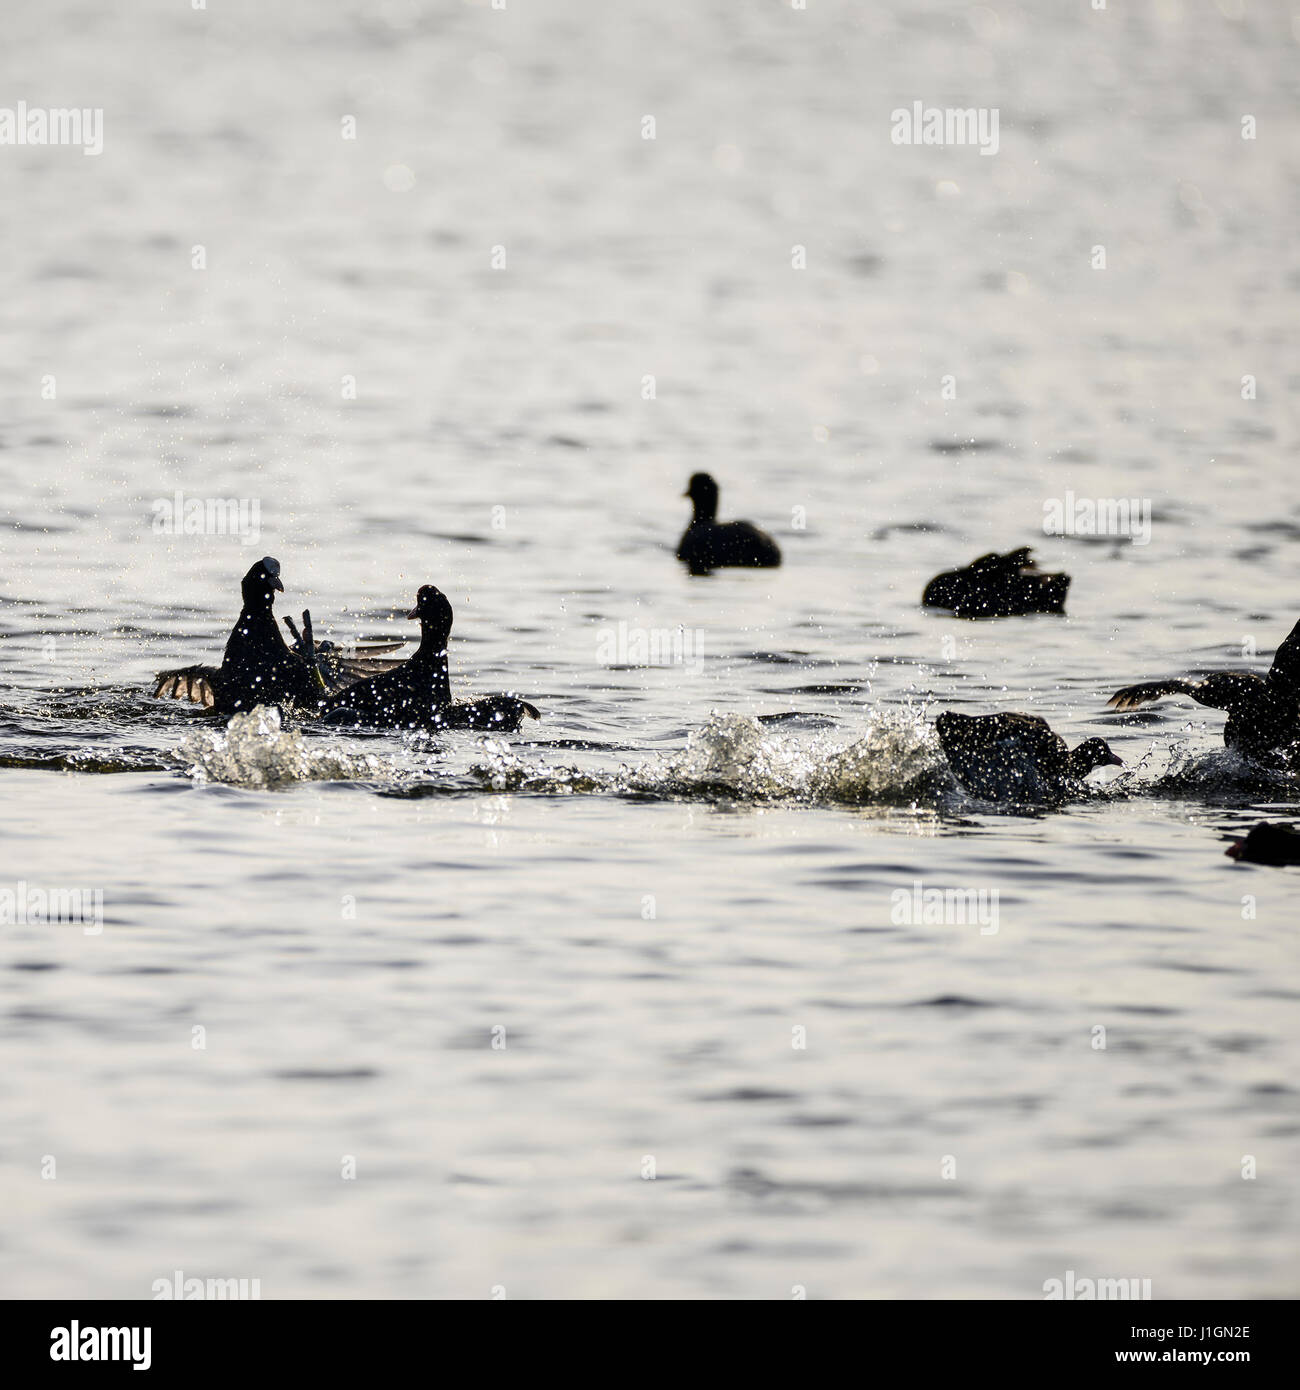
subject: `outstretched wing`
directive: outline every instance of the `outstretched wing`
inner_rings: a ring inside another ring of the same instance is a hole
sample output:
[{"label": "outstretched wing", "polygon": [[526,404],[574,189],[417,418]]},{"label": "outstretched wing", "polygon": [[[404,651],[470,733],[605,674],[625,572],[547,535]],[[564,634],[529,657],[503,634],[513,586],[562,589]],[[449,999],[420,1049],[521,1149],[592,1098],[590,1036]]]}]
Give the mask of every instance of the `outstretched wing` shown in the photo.
[{"label": "outstretched wing", "polygon": [[155,676],[154,698],[185,700],[210,708],[215,707],[216,699],[212,682],[220,674],[215,667],[200,665],[160,672]]},{"label": "outstretched wing", "polygon": [[1290,694],[1300,694],[1300,622],[1297,622],[1288,636],[1278,648],[1266,679],[1270,685],[1281,689]]},{"label": "outstretched wing", "polygon": [[365,642],[341,647],[331,641],[314,642],[309,611],[303,610],[303,630],[301,634],[290,616],[282,619],[294,638],[292,652],[321,675],[322,681],[329,690],[335,692],[357,682],[389,671],[402,664],[402,659],[386,659],[388,654],[396,652],[406,645],[405,639]]},{"label": "outstretched wing", "polygon": [[1215,672],[1199,681],[1172,680],[1131,686],[1118,691],[1107,704],[1111,707],[1127,711],[1167,694],[1182,694],[1206,707],[1226,712],[1235,716],[1246,716],[1255,721],[1277,717],[1270,711],[1276,702],[1270,698],[1272,692],[1264,678],[1250,672]]},{"label": "outstretched wing", "polygon": [[1183,694],[1197,700],[1197,684],[1183,680],[1170,680],[1130,685],[1116,692],[1107,703],[1109,707],[1124,711],[1131,710],[1170,694]]},{"label": "outstretched wing", "polygon": [[386,652],[396,650],[403,643],[385,643],[372,646],[363,646],[342,649],[343,654],[338,656],[338,664],[344,672],[358,679],[363,679],[392,670],[405,663],[403,658],[387,659],[370,654],[374,652]]},{"label": "outstretched wing", "polygon": [[345,646],[339,649],[345,658],[363,658],[375,655],[399,651],[409,643],[404,639],[386,641],[377,641],[363,640],[350,646]]},{"label": "outstretched wing", "polygon": [[[405,639],[391,640],[362,641],[355,644],[339,646],[330,641],[315,642],[316,652],[331,653],[345,663],[355,661],[363,663],[376,656],[398,651],[408,644]],[[283,620],[294,639],[291,649],[299,656],[309,660],[309,643],[305,633],[301,633],[291,617],[286,615]],[[391,668],[396,662],[374,667],[368,673]],[[305,624],[309,615],[304,611]]]}]

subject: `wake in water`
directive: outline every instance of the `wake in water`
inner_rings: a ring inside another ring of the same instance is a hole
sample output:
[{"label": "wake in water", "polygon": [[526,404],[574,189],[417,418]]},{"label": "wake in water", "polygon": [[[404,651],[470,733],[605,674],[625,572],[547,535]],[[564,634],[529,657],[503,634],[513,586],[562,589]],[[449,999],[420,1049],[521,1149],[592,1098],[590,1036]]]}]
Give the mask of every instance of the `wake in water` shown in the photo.
[{"label": "wake in water", "polygon": [[[423,797],[487,791],[537,795],[602,795],[711,802],[931,808],[991,812],[1016,808],[971,798],[959,787],[944,757],[926,706],[863,708],[864,726],[850,735],[735,714],[715,714],[689,734],[684,748],[620,766],[600,742],[580,747],[604,767],[551,762],[557,749],[468,732],[337,734],[285,721],[276,709],[261,707],[216,726],[181,706],[146,701],[134,690],[114,687],[80,692],[27,693],[17,708],[0,709],[0,766],[98,773],[181,771],[195,783],[274,789],[312,781],[352,781],[385,795]],[[1238,805],[1300,802],[1300,775],[1267,769],[1222,746],[1207,746],[1199,736],[1180,740],[1157,739],[1117,777],[1080,785],[1079,798],[1165,797]]]},{"label": "wake in water", "polygon": [[523,753],[494,738],[472,740],[473,759],[460,772],[447,754],[450,737],[402,739],[396,751],[388,738],[383,752],[359,752],[306,737],[303,731],[284,727],[276,710],[260,709],[233,717],[223,731],[194,731],[183,740],[180,760],[195,783],[219,783],[268,788],[308,781],[345,780],[380,784],[389,793],[417,796],[472,789],[544,795],[611,794],[663,799],[853,805],[937,804],[957,790],[932,729],[917,711],[874,710],[864,733],[847,743],[822,733],[809,737],[771,729],[752,717],[718,714],[688,736],[686,749],[608,771],[546,764],[533,749]]},{"label": "wake in water", "polygon": [[[868,709],[866,727],[853,738],[794,732],[739,714],[716,714],[688,736],[685,749],[606,769],[548,762],[546,749],[464,734],[372,737],[373,749],[363,750],[283,725],[277,710],[260,709],[233,717],[224,730],[198,729],[184,738],[178,761],[196,784],[214,783],[269,788],[326,780],[361,782],[387,795],[425,797],[478,791],[538,795],[611,795],[710,802],[767,803],[1009,811],[1017,807],[970,798],[956,782],[923,709],[906,707]],[[1261,769],[1226,749],[1194,751],[1186,745],[1154,744],[1136,763],[1108,782],[1080,784],[1077,799],[1173,796],[1223,801],[1291,800],[1300,796],[1300,777]]]}]

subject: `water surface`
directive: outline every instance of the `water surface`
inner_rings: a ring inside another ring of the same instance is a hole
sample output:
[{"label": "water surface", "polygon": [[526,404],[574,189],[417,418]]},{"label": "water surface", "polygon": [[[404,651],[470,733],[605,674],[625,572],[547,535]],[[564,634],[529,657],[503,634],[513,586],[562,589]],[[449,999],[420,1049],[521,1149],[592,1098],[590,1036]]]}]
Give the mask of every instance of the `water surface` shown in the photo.
[{"label": "water surface", "polygon": [[[181,7],[151,0],[123,12],[60,0],[7,17],[0,102],[103,107],[105,150],[3,148],[0,625],[0,884],[100,890],[103,932],[21,923],[0,929],[0,1280],[10,1296],[145,1297],[160,1277],[257,1277],[264,1297],[817,1297],[1037,1297],[1053,1277],[1150,1278],[1157,1299],[1297,1294],[1296,874],[1228,861],[1225,838],[1300,805],[1300,786],[1251,772],[1222,749],[1220,715],[1172,700],[1134,719],[1104,711],[1119,684],[1234,665],[1261,671],[1295,620],[1300,531],[1294,398],[1295,39],[1273,6],[757,6],[564,3]],[[452,675],[460,692],[518,689],[545,713],[518,736],[350,737],[249,720],[231,730],[146,695],[154,670],[219,655],[248,564],[267,552],[283,562],[285,600],[336,639],[401,633],[417,585],[437,582],[456,606]],[[1039,712],[1070,739],[1109,737],[1127,768],[1063,809],[1009,811],[967,799],[947,773],[930,729],[939,708]],[[990,549],[1026,544],[1073,577],[1067,616],[962,624],[917,604],[928,577]],[[720,478],[724,516],[748,516],[778,536],[784,568],[691,579],[672,558],[697,467]],[[999,153],[892,145],[889,113],[911,104],[999,107]],[[1044,504],[1067,494],[1149,501],[1151,542],[1044,535]],[[154,533],[155,502],[176,493],[258,503],[257,538]],[[895,903],[918,885],[997,895],[997,923],[899,921]],[[636,637],[690,637],[685,660],[639,665]]]}]

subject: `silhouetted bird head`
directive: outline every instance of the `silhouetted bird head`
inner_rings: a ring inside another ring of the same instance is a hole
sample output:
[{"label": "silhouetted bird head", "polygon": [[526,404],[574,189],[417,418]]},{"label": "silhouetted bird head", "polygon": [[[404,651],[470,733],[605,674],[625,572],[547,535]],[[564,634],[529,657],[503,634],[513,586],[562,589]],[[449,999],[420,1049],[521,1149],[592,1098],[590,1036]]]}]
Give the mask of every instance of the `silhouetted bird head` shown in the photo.
[{"label": "silhouetted bird head", "polygon": [[696,473],[690,478],[687,490],[683,495],[693,500],[696,518],[712,519],[716,515],[719,493],[718,485],[708,473]]},{"label": "silhouetted bird head", "polygon": [[275,558],[267,556],[253,565],[242,580],[241,589],[245,604],[249,606],[271,608],[273,601],[274,592],[284,592],[284,587],[280,578],[280,564]]},{"label": "silhouetted bird head", "polygon": [[1123,766],[1123,760],[1111,750],[1107,742],[1098,736],[1083,741],[1070,755],[1071,771],[1076,778],[1081,778],[1096,767],[1107,765]]},{"label": "silhouetted bird head", "polygon": [[408,619],[419,619],[422,627],[422,644],[433,643],[439,650],[446,647],[453,621],[453,611],[449,601],[439,589],[432,585],[424,585],[417,592],[415,607],[406,615]]}]

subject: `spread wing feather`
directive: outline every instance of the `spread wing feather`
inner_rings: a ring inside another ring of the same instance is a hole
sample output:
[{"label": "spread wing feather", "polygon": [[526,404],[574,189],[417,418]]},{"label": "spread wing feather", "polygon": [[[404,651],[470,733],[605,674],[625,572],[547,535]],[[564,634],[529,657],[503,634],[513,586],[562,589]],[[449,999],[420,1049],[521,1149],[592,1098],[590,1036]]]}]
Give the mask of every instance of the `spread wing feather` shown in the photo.
[{"label": "spread wing feather", "polygon": [[1184,680],[1175,679],[1170,680],[1135,684],[1125,687],[1115,693],[1107,703],[1108,707],[1123,711],[1131,710],[1169,694],[1181,693],[1196,699],[1197,688],[1195,684]]},{"label": "spread wing feather", "polygon": [[155,676],[154,698],[183,700],[211,708],[217,703],[212,682],[220,675],[215,667],[200,665],[160,672]]}]

